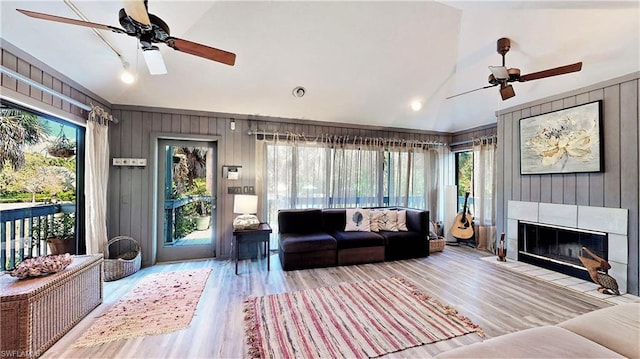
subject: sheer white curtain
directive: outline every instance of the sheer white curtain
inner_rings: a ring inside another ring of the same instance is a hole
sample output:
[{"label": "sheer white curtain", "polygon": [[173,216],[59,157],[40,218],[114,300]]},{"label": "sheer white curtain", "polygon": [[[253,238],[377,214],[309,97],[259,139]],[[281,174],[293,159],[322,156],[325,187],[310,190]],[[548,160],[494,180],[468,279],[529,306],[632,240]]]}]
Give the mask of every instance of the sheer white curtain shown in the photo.
[{"label": "sheer white curtain", "polygon": [[381,182],[382,178],[383,148],[376,142],[361,141],[355,140],[349,144],[348,140],[335,144],[332,152],[331,169],[331,198],[330,207],[365,207],[378,206],[382,204]]},{"label": "sheer white curtain", "polygon": [[[277,233],[277,215],[279,209],[301,208],[325,208],[329,206],[328,199],[329,184],[328,156],[329,148],[321,141],[308,141],[301,136],[288,134],[283,136],[275,135],[272,140],[258,141],[258,155],[262,160],[264,170],[262,176],[264,182],[262,190],[264,203],[264,218],[271,226],[275,233]],[[272,241],[276,246],[278,241]]]},{"label": "sheer white curtain", "polygon": [[440,161],[440,152],[436,149],[443,146],[420,146],[412,146],[408,149],[402,149],[397,150],[391,149],[389,152],[389,205],[402,206],[429,210],[431,219],[437,218],[439,198],[440,194],[438,190]]},{"label": "sheer white curtain", "polygon": [[497,238],[496,233],[496,160],[497,145],[495,137],[481,139],[474,141],[473,150],[474,162],[473,179],[474,219],[476,242],[479,249],[484,249],[495,253],[496,243]]},{"label": "sheer white curtain", "polygon": [[86,217],[85,223],[86,235],[86,246],[87,254],[102,254],[108,258],[108,242],[106,222],[107,191],[109,164],[108,124],[112,119],[111,115],[99,106],[92,105],[92,109],[88,115],[85,143],[85,195]]}]

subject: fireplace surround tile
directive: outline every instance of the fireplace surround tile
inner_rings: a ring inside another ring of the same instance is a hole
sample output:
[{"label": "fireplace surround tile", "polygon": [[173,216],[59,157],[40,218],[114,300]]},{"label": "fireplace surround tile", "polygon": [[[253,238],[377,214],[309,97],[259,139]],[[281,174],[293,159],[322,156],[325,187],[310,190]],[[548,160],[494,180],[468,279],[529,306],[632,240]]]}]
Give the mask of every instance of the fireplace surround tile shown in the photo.
[{"label": "fireplace surround tile", "polygon": [[539,222],[561,226],[577,228],[577,206],[573,205],[569,205],[545,203],[539,203]]},{"label": "fireplace surround tile", "polygon": [[608,259],[611,261],[620,262],[618,263],[628,264],[628,237],[625,235],[621,235],[610,233],[608,236]]},{"label": "fireplace surround tile", "polygon": [[626,236],[628,231],[627,225],[628,223],[628,210],[626,209],[600,207],[578,206],[578,226],[579,228],[605,232],[619,234]]},{"label": "fireplace surround tile", "polygon": [[511,201],[511,199],[508,203],[508,218],[520,220],[525,220],[534,222],[538,222],[538,202],[533,202]]}]

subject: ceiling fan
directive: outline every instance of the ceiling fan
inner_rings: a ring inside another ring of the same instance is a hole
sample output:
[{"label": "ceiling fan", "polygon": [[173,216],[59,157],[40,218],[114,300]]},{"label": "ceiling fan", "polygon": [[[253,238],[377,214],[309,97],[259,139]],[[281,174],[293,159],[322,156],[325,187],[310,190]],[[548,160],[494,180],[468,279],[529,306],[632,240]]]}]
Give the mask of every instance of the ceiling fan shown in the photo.
[{"label": "ceiling fan", "polygon": [[500,86],[500,94],[503,101],[515,96],[515,92],[513,88],[509,83],[517,81],[522,82],[535,80],[580,71],[582,67],[582,62],[572,64],[523,75],[520,74],[520,69],[516,68],[507,68],[505,65],[505,55],[510,49],[510,40],[507,38],[501,38],[497,40],[497,51],[502,57],[502,66],[488,66],[492,73],[488,79],[489,85],[447,97],[448,99],[479,90]]},{"label": "ceiling fan", "polygon": [[232,66],[235,62],[236,54],[190,41],[170,36],[170,29],[164,21],[155,15],[148,13],[147,0],[137,0],[135,1],[123,1],[124,8],[119,10],[119,21],[122,28],[90,22],[73,19],[21,9],[17,9],[20,13],[34,18],[99,29],[124,34],[138,38],[149,71],[151,75],[162,74],[167,72],[158,47],[153,44],[163,43],[175,50]]}]

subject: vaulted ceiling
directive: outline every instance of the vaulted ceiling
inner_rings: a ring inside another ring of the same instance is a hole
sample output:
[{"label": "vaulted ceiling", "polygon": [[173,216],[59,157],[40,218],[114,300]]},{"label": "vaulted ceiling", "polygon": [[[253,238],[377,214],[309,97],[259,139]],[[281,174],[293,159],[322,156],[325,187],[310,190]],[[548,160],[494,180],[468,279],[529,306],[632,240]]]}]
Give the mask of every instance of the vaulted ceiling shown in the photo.
[{"label": "vaulted ceiling", "polygon": [[[173,36],[233,52],[238,56],[234,67],[228,66],[176,51],[161,44],[161,52],[168,70],[166,75],[149,75],[135,38],[111,32],[102,33],[113,46],[115,53],[89,28],[34,19],[17,13],[18,8],[73,18],[79,18],[64,1],[3,1],[1,7],[0,37],[58,71],[113,104],[136,105],[256,115],[447,132],[453,132],[495,122],[495,111],[585,86],[640,70],[640,6],[638,1],[534,1],[530,2],[394,1],[381,2],[345,1],[149,1],[149,11],[163,19],[169,26]],[[516,96],[503,102],[496,87],[448,99],[450,95],[488,85],[489,65],[501,65],[501,57],[496,51],[496,40],[502,37],[511,38],[511,49],[506,56],[506,67],[517,67],[525,74],[580,61],[584,64],[581,72],[528,82],[514,84]],[[118,12],[122,5],[120,1],[71,1],[89,21],[119,27]],[[138,79],[133,85],[123,84],[118,77],[123,65],[116,52],[136,68]],[[291,92],[297,85],[306,88],[305,97],[295,98]],[[420,111],[412,111],[410,102],[420,100],[424,106]]]}]

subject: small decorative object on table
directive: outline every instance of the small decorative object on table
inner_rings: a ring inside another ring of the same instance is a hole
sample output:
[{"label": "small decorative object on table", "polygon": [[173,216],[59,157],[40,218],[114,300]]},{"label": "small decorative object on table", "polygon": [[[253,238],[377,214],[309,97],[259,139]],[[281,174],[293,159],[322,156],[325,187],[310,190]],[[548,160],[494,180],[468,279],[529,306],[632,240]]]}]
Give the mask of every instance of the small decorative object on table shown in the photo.
[{"label": "small decorative object on table", "polygon": [[28,258],[19,263],[13,270],[9,272],[10,275],[19,279],[22,279],[30,277],[38,277],[58,272],[62,270],[72,263],[73,259],[70,254],[55,255],[51,255]]}]

